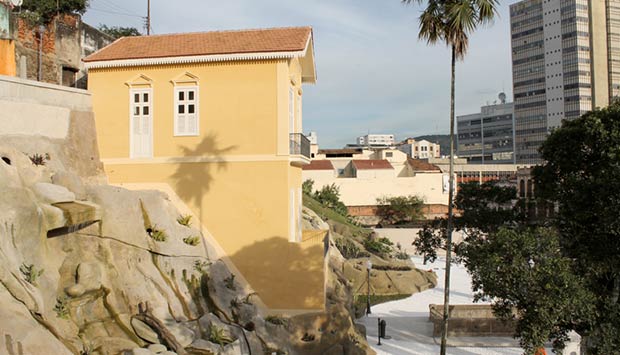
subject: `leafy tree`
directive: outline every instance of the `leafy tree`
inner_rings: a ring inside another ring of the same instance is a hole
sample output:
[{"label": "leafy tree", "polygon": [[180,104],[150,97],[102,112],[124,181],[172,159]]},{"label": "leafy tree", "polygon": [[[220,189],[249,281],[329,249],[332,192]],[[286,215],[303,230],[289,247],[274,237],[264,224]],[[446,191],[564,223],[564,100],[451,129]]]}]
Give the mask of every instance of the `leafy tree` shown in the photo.
[{"label": "leafy tree", "polygon": [[48,23],[53,19],[56,14],[70,14],[74,13],[83,14],[89,6],[89,0],[24,0],[21,9],[29,12],[34,15],[35,19],[40,23]]},{"label": "leafy tree", "polygon": [[[450,279],[450,268],[452,233],[452,224],[453,214],[452,203],[454,195],[454,129],[455,69],[456,60],[464,58],[468,47],[469,35],[479,26],[490,22],[497,13],[498,0],[427,0],[426,7],[420,16],[420,25],[419,38],[424,39],[430,44],[434,44],[438,42],[444,42],[451,50],[450,138],[449,198],[448,209],[447,234],[446,267],[444,305],[444,320],[440,354],[445,355],[447,343],[448,320]],[[405,4],[425,2],[424,0],[400,0]]]},{"label": "leafy tree", "polygon": [[[455,199],[455,207],[462,213],[454,219],[455,229],[461,231],[465,236],[464,242],[470,242],[481,238],[487,233],[496,231],[503,226],[513,226],[524,219],[523,202],[516,200],[516,188],[508,186],[501,186],[492,181],[481,184],[474,182],[459,184],[459,193]],[[424,261],[436,261],[438,249],[447,250],[447,218],[438,218],[424,226],[413,243],[417,251],[424,256]],[[456,255],[458,259],[460,244],[455,244]]]},{"label": "leafy tree", "polygon": [[310,179],[306,179],[302,184],[302,192],[307,195],[312,195],[313,190],[314,190],[313,186],[314,184],[314,180]]},{"label": "leafy tree", "polygon": [[409,196],[401,196],[377,198],[377,215],[382,218],[382,222],[390,224],[396,224],[409,222],[423,218],[423,212],[424,200],[416,196],[411,195]]},{"label": "leafy tree", "polygon": [[568,333],[579,324],[586,323],[593,310],[588,301],[593,297],[584,286],[583,279],[572,272],[573,261],[561,254],[559,235],[551,228],[527,228],[523,229],[502,227],[486,238],[463,244],[460,253],[468,270],[472,276],[472,285],[476,300],[483,299],[494,299],[493,310],[499,318],[516,321],[516,332],[519,336],[520,343],[526,354],[534,354],[536,350],[543,347],[546,341],[553,340],[554,349],[561,350],[568,339]]},{"label": "leafy tree", "polygon": [[588,281],[588,288],[595,296],[592,301],[597,310],[593,326],[584,333],[590,336],[590,346],[595,354],[620,354],[620,342],[620,245],[620,156],[620,103],[616,102],[604,109],[597,109],[571,121],[564,121],[562,127],[554,131],[542,146],[540,151],[546,163],[534,170],[535,184],[537,195],[556,205],[557,211],[555,222],[561,236],[560,243],[563,254],[575,261],[574,272]]},{"label": "leafy tree", "polygon": [[348,212],[347,208],[341,200],[340,202],[340,195],[339,188],[334,182],[330,185],[325,185],[319,190],[315,191],[314,198],[318,201],[324,206],[333,210],[339,214],[343,216],[347,216]]},{"label": "leafy tree", "polygon": [[105,33],[116,39],[121,37],[136,36],[140,36],[142,35],[139,30],[133,27],[112,26],[108,26],[104,24],[100,24],[98,28],[100,31]]}]

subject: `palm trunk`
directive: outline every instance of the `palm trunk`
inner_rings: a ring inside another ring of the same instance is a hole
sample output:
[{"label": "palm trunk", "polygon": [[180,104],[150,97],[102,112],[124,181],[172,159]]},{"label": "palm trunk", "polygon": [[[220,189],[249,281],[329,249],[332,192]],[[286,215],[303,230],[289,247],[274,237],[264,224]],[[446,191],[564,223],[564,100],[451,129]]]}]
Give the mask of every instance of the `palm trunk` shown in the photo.
[{"label": "palm trunk", "polygon": [[446,253],[445,281],[444,294],[443,328],[442,333],[440,355],[446,355],[447,340],[448,332],[449,308],[450,284],[450,275],[452,244],[453,214],[454,179],[454,116],[455,112],[454,108],[455,96],[455,62],[456,58],[454,45],[451,46],[451,87],[450,110],[450,151],[449,186],[448,217],[447,230]]}]

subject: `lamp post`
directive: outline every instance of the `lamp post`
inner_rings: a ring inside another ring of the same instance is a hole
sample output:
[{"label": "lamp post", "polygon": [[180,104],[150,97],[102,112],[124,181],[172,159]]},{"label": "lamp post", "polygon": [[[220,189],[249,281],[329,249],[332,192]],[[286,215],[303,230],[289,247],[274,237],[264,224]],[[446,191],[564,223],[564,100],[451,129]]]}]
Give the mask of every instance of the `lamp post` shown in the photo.
[{"label": "lamp post", "polygon": [[372,263],[370,259],[369,259],[366,264],[367,268],[367,302],[366,315],[371,314],[370,294],[370,274],[372,267]]}]

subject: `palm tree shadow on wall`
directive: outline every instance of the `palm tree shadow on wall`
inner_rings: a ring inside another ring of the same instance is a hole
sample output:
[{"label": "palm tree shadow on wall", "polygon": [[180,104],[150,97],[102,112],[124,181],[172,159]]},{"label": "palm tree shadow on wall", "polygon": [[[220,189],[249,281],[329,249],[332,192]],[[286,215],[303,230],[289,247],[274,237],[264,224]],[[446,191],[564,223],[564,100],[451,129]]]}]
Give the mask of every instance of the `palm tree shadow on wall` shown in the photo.
[{"label": "palm tree shadow on wall", "polygon": [[228,164],[226,160],[226,155],[239,147],[236,145],[231,145],[223,148],[219,147],[216,133],[208,133],[194,149],[183,146],[178,147],[181,152],[183,157],[195,159],[195,161],[180,163],[177,169],[171,177],[174,182],[176,192],[184,202],[198,207],[198,219],[199,227],[203,225],[202,221],[203,211],[203,196],[210,190],[215,179],[215,173],[226,169]]}]

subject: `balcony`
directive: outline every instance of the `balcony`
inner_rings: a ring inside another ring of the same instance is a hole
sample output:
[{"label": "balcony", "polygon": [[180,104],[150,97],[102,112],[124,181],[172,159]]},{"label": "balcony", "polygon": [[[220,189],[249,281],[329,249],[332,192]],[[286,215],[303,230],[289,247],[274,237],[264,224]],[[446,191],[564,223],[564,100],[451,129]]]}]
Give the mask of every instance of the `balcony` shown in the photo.
[{"label": "balcony", "polygon": [[310,140],[301,133],[290,133],[289,142],[289,150],[291,162],[294,165],[304,165],[309,164],[310,160]]}]

